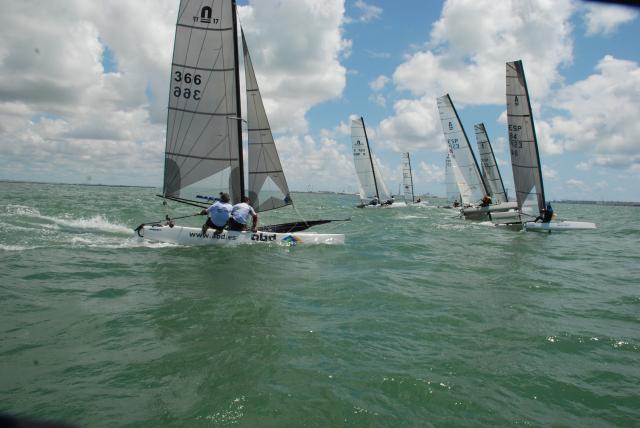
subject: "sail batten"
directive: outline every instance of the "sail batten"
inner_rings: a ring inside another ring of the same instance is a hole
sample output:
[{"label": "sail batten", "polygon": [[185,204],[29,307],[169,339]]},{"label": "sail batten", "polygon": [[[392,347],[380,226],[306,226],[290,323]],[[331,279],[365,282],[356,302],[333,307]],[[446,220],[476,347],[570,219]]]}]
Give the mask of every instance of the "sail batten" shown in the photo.
[{"label": "sail batten", "polygon": [[[462,176],[463,180],[456,180],[460,183],[463,181],[465,186],[470,192],[470,201],[465,203],[478,203],[488,191],[481,175],[477,161],[471,148],[465,131],[449,95],[447,94],[437,99],[437,103],[441,122],[446,143],[452,155],[452,162],[455,162],[459,174]],[[460,188],[461,194],[468,190]]]},{"label": "sail batten", "polygon": [[532,115],[531,106],[522,61],[506,62],[506,88],[507,116],[509,136],[510,153],[518,206],[521,211],[524,205],[535,204],[540,212],[545,208],[545,201],[536,133]]},{"label": "sail batten", "polygon": [[498,167],[492,147],[485,128],[484,123],[474,125],[476,140],[482,167],[482,174],[488,187],[489,192],[492,198],[492,203],[497,204],[508,201],[502,178]]}]

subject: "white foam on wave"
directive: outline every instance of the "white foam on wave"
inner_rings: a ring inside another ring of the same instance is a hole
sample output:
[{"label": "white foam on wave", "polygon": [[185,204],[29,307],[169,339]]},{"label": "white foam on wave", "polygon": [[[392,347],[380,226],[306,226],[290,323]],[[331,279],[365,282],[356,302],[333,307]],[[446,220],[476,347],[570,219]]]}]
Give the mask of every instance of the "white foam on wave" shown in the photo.
[{"label": "white foam on wave", "polygon": [[31,246],[15,245],[10,245],[0,244],[0,250],[10,252],[15,252],[20,251],[31,250],[39,247],[35,246]]},{"label": "white foam on wave", "polygon": [[57,225],[67,229],[82,231],[94,231],[116,233],[132,234],[133,232],[132,228],[123,225],[110,222],[101,215],[96,215],[90,218],[61,218],[41,216],[43,218],[52,221]]}]

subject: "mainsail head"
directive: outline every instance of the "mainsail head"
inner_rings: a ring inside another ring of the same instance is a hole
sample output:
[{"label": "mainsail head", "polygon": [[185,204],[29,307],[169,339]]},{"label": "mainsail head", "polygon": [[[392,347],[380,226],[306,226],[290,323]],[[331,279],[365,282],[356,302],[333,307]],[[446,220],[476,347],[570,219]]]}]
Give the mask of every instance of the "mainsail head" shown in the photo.
[{"label": "mainsail head", "polygon": [[448,94],[438,98],[437,102],[439,113],[444,135],[448,148],[454,156],[460,173],[463,177],[471,193],[471,198],[473,202],[477,202],[481,200],[486,193],[488,193],[482,177],[474,154],[469,144],[469,142],[456,110]]},{"label": "mainsail head", "polygon": [[388,200],[391,196],[382,178],[379,165],[371,153],[363,118],[352,120],[351,127],[352,146],[354,158],[354,163],[359,183],[360,196],[362,200],[370,200],[377,196],[380,201]]},{"label": "mainsail head", "polygon": [[247,101],[248,146],[249,173],[249,195],[257,211],[264,211],[278,208],[292,203],[286,179],[282,167],[263,103],[247,45],[245,39],[244,32],[242,32]]},{"label": "mainsail head", "polygon": [[522,61],[506,62],[506,95],[510,153],[517,201],[519,210],[525,205],[534,204],[541,212],[545,207],[545,201],[538,148],[527,85],[523,68]]},{"label": "mainsail head", "polygon": [[482,167],[482,172],[485,182],[488,187],[494,204],[507,202],[507,197],[503,182],[487,132],[483,123],[474,125],[477,144]]},{"label": "mainsail head", "polygon": [[[233,201],[238,201],[243,191],[241,148],[241,130],[236,118],[240,116],[237,71],[238,65],[234,2],[230,0],[207,0],[197,1],[181,0],[176,28],[170,83],[165,158],[165,169],[163,191],[164,196],[182,196],[189,185],[196,188],[215,175],[223,185],[219,190],[229,191]],[[185,197],[194,197],[191,192]]]}]

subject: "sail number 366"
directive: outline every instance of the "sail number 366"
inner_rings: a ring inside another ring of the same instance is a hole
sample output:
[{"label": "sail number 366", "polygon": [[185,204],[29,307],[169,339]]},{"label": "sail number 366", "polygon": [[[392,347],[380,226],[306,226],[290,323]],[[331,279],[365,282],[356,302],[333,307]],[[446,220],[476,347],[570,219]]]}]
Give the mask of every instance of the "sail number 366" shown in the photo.
[{"label": "sail number 366", "polygon": [[[174,71],[174,82],[183,82],[186,84],[193,84],[199,86],[202,82],[201,74],[183,73],[180,71]],[[192,98],[195,100],[200,100],[201,93],[200,89],[182,88],[179,86],[175,86],[172,94],[176,97],[182,97],[186,99]]]}]

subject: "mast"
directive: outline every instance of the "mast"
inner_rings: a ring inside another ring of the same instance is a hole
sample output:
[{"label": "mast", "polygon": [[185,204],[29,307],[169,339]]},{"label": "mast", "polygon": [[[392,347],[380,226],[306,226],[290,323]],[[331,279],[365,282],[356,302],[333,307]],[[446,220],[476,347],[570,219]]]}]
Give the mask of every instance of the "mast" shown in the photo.
[{"label": "mast", "polygon": [[361,115],[361,121],[362,123],[365,136],[365,140],[367,145],[367,150],[369,155],[373,176],[374,184],[376,191],[376,198],[380,199],[379,194],[376,177],[374,166],[373,159],[369,144],[368,137],[366,131],[366,129],[363,118]]},{"label": "mast", "polygon": [[239,168],[240,182],[240,203],[245,195],[244,172],[243,146],[242,141],[242,120],[240,96],[239,56],[237,24],[237,15],[236,0],[232,0],[232,20],[233,34],[235,78],[236,94],[236,117],[238,137]]},{"label": "mast", "polygon": [[529,118],[531,122],[534,143],[536,156],[539,170],[540,188],[540,192],[542,200],[542,208],[546,207],[546,201],[544,191],[540,158],[537,139],[533,117],[533,112],[531,108],[530,99],[523,66],[521,60],[515,61],[515,65],[519,73],[522,77],[527,103],[529,111]]},{"label": "mast", "polygon": [[[461,129],[462,131],[472,158],[474,162],[477,172],[481,179],[481,184],[484,190],[484,194],[483,196],[489,193],[487,184],[486,185],[484,176],[480,172],[479,165],[476,158],[474,153],[469,144],[469,140],[467,136],[466,132],[463,126],[461,125]],[[449,94],[446,94],[446,98],[447,97],[456,117],[458,124],[462,124],[456,109],[450,98]]]},{"label": "mast", "polygon": [[409,177],[411,185],[411,188],[412,202],[415,202],[415,194],[414,190],[412,174],[412,170],[410,160],[410,156],[409,152],[406,153],[407,157],[407,162],[409,170]]}]

